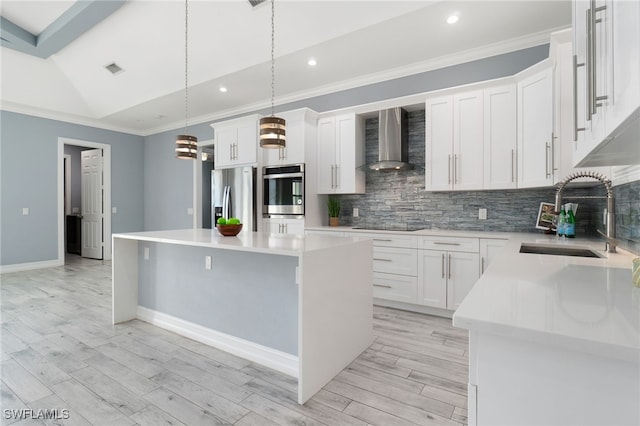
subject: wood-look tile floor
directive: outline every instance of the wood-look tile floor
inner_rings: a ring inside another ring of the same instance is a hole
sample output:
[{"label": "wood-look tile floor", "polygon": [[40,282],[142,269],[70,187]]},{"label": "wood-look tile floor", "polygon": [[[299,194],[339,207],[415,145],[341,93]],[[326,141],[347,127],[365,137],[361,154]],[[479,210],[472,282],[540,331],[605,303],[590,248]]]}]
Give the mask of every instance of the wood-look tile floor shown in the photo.
[{"label": "wood-look tile floor", "polygon": [[[452,320],[379,307],[374,307],[374,342],[367,350],[303,406],[296,404],[296,381],[289,377],[213,348],[137,320],[113,326],[111,322],[111,263],[70,256],[63,267],[1,275],[1,423],[19,425],[43,424],[86,425],[213,425],[217,424],[254,425],[449,425],[466,423],[467,343],[467,332],[451,327]],[[58,410],[57,416],[69,419],[14,419],[11,408],[36,417],[42,414],[36,410]]]}]

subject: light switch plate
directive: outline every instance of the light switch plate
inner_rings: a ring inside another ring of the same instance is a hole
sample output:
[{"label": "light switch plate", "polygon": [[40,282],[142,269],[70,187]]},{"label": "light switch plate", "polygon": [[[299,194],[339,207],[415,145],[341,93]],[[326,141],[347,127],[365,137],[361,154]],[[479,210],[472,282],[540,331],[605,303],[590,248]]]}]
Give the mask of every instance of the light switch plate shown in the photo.
[{"label": "light switch plate", "polygon": [[149,247],[144,247],[144,260],[149,260],[150,256],[150,251]]},{"label": "light switch plate", "polygon": [[112,207],[112,213],[115,214],[117,213],[117,207]]},{"label": "light switch plate", "polygon": [[24,207],[23,209],[22,207],[22,215],[29,215],[29,209],[28,207]]},{"label": "light switch plate", "polygon": [[205,256],[205,269],[207,270],[211,270],[212,266],[212,257],[210,256]]},{"label": "light switch plate", "polygon": [[353,217],[359,217],[359,208],[355,207],[353,209]]},{"label": "light switch plate", "polygon": [[481,208],[479,209],[478,218],[480,220],[486,220],[487,218],[487,209],[485,208]]},{"label": "light switch plate", "polygon": [[187,215],[193,215],[194,211],[193,208],[187,208]]}]

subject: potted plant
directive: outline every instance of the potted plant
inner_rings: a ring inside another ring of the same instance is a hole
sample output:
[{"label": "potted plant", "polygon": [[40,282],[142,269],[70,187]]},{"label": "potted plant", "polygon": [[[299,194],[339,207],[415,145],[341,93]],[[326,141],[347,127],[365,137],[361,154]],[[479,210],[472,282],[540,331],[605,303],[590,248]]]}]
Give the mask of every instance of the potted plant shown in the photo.
[{"label": "potted plant", "polygon": [[329,216],[329,226],[339,226],[339,219],[338,221],[341,205],[339,199],[334,197],[328,197],[327,203]]}]

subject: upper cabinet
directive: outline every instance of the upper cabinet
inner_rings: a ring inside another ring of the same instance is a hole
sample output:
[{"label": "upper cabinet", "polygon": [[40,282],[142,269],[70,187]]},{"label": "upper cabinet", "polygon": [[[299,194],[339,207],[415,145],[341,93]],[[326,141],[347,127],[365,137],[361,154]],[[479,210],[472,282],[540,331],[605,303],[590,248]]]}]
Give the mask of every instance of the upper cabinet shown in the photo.
[{"label": "upper cabinet", "polygon": [[236,167],[246,165],[256,165],[257,159],[258,123],[259,118],[256,114],[238,119],[213,124],[215,141],[214,144],[214,164],[216,169]]},{"label": "upper cabinet", "polygon": [[477,189],[482,187],[483,171],[483,92],[479,91],[465,92],[438,98],[428,99],[426,103],[426,164],[426,190],[460,190]]},{"label": "upper cabinet", "polygon": [[640,1],[601,0],[579,1],[573,2],[573,18],[574,38],[573,42],[574,110],[574,164],[582,166],[615,165],[635,164],[640,163],[640,78]]},{"label": "upper cabinet", "polygon": [[517,174],[518,178],[517,183],[519,188],[548,186],[553,185],[553,175],[554,163],[553,148],[554,138],[552,126],[552,97],[553,77],[551,67],[542,63],[541,70],[521,79],[517,84]]},{"label": "upper cabinet", "polygon": [[314,111],[305,108],[277,114],[280,117],[286,120],[286,145],[284,148],[272,149],[261,149],[263,157],[263,164],[268,166],[273,165],[280,165],[306,163],[306,155],[313,154],[308,148],[313,146],[313,142],[315,139],[317,114]]},{"label": "upper cabinet", "polygon": [[364,119],[354,113],[322,117],[317,123],[317,194],[330,194],[365,193],[365,172],[361,167],[365,163],[364,140]]},{"label": "upper cabinet", "polygon": [[516,172],[516,154],[517,150],[516,137],[516,84],[508,84],[485,89],[484,96],[484,189],[503,189],[516,188],[517,177]]}]

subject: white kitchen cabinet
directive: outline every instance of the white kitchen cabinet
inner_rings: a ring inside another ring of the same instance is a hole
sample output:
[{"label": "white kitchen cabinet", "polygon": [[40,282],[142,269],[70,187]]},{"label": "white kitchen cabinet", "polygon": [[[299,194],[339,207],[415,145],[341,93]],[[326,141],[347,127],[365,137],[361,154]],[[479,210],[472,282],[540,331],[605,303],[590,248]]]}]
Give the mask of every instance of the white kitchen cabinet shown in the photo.
[{"label": "white kitchen cabinet", "polygon": [[480,90],[460,93],[449,96],[426,100],[426,190],[459,190],[482,189],[483,183],[483,92]]},{"label": "white kitchen cabinet", "polygon": [[216,169],[221,169],[249,165],[255,165],[257,160],[258,123],[259,116],[253,115],[212,125],[215,139],[214,146],[214,163]]},{"label": "white kitchen cabinet", "polygon": [[516,188],[517,183],[516,170],[517,141],[516,122],[516,84],[510,84],[501,86],[484,89],[484,189],[503,189]]},{"label": "white kitchen cabinet", "polygon": [[517,84],[517,162],[518,188],[537,187],[549,186],[553,185],[553,158],[552,99],[552,88],[553,78],[551,66],[543,63],[543,68],[539,71],[520,80]]},{"label": "white kitchen cabinet", "polygon": [[359,167],[364,165],[365,160],[364,145],[364,119],[354,113],[319,118],[317,126],[318,135],[317,140],[317,194],[328,194],[365,193],[365,172]]},{"label": "white kitchen cabinet", "polygon": [[[589,166],[596,165],[621,165],[637,163],[640,158],[637,117],[640,113],[640,1],[601,0],[587,1],[579,0],[573,2],[574,53],[577,66],[575,71],[577,75],[575,91],[578,97],[575,107],[576,127],[582,129],[574,135],[574,147],[573,164]],[[635,117],[636,126],[629,126],[629,117]]]},{"label": "white kitchen cabinet", "polygon": [[373,272],[373,298],[382,299],[413,304],[417,303],[418,296],[417,281],[416,276],[411,276]]},{"label": "white kitchen cabinet", "polygon": [[275,218],[264,218],[263,221],[263,228],[264,232],[279,234],[294,234],[303,235],[305,234],[304,225],[304,219]]},{"label": "white kitchen cabinet", "polygon": [[[471,289],[479,277],[479,256],[478,251],[479,243],[477,238],[470,238],[458,237],[454,238],[440,237],[424,237],[419,240],[418,261],[419,304],[450,310],[455,310]],[[447,250],[436,250],[424,249],[422,248],[447,247]]]},{"label": "white kitchen cabinet", "polygon": [[493,260],[495,259],[506,244],[507,240],[503,239],[499,239],[479,238],[480,262],[480,275],[484,274],[485,271]]},{"label": "white kitchen cabinet", "polygon": [[263,158],[263,163],[268,166],[273,165],[281,165],[305,163],[306,148],[309,144],[311,138],[315,139],[316,114],[312,110],[305,108],[284,112],[277,115],[286,120],[286,146],[283,148],[262,150]]}]

